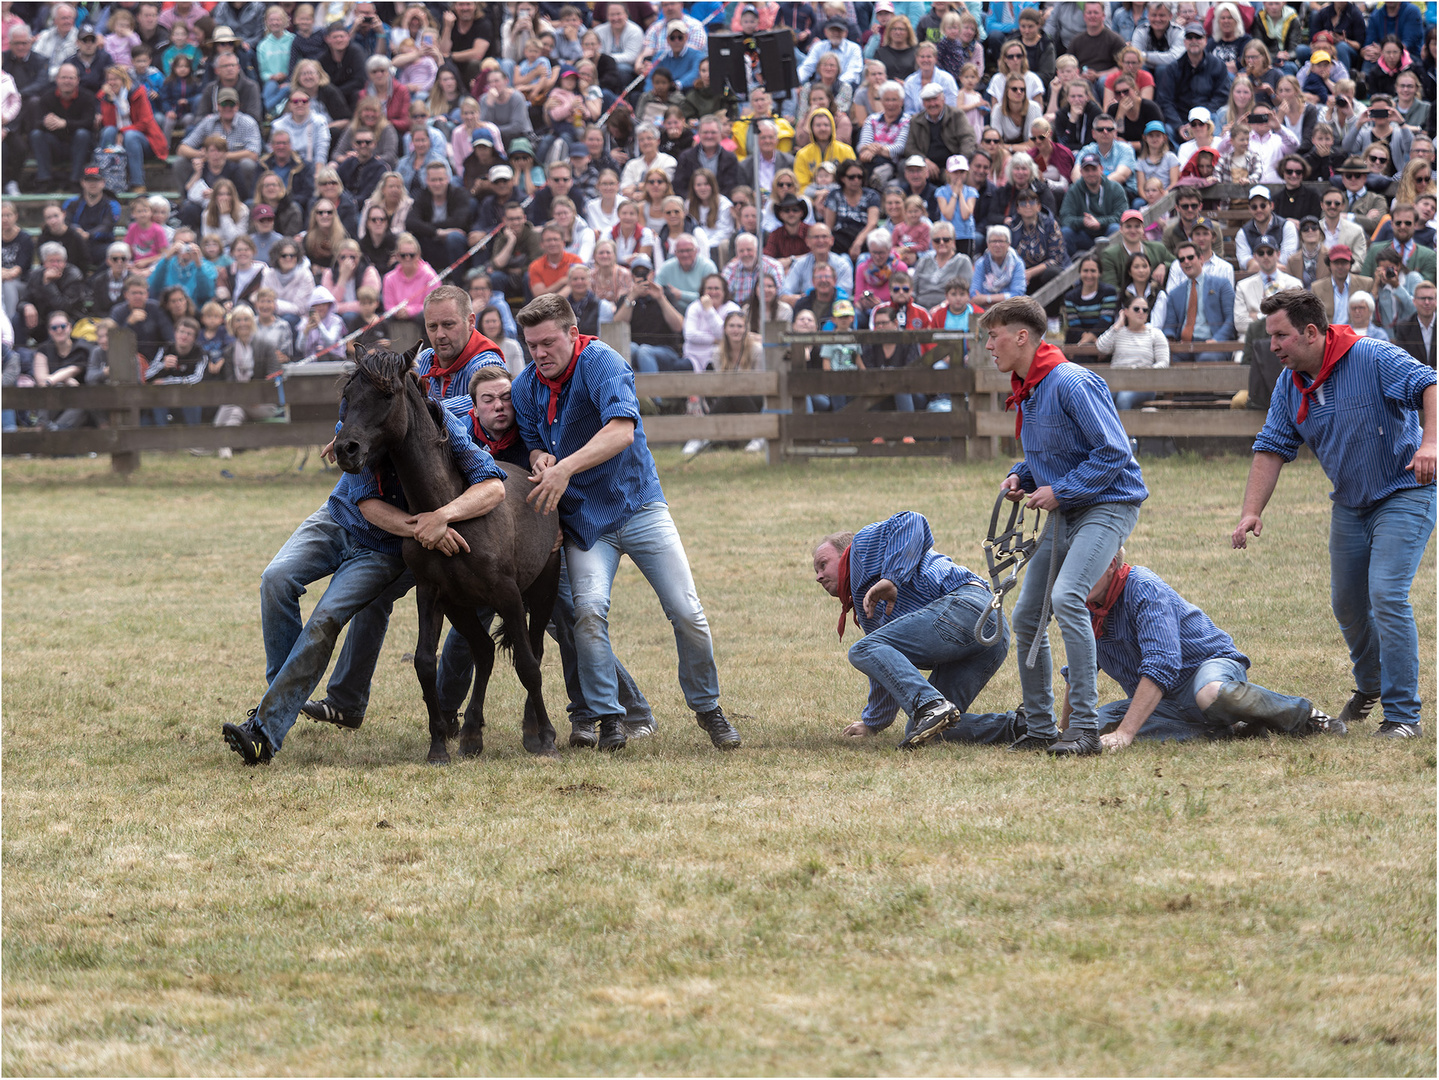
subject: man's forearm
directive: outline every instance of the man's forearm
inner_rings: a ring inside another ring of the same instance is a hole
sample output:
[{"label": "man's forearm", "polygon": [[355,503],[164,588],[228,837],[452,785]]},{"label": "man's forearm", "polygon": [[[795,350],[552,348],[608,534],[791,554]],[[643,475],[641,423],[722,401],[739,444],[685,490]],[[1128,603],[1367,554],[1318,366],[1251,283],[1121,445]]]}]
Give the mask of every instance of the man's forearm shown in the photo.
[{"label": "man's forearm", "polygon": [[371,498],[362,501],[357,505],[363,517],[371,524],[394,535],[406,538],[413,537],[413,526],[406,523],[409,515],[381,499]]},{"label": "man's forearm", "polygon": [[1137,734],[1163,698],[1163,690],[1155,683],[1147,677],[1141,677],[1137,688],[1118,730],[1120,734],[1132,740]]},{"label": "man's forearm", "polygon": [[1259,450],[1254,456],[1243,499],[1242,516],[1261,516],[1274,490],[1284,461],[1279,455]]},{"label": "man's forearm", "polygon": [[456,499],[434,512],[449,524],[479,517],[489,512],[505,500],[505,482],[497,478],[491,478],[472,485]]},{"label": "man's forearm", "polygon": [[1429,385],[1423,393],[1423,414],[1422,445],[1429,446],[1435,445],[1436,437],[1439,431],[1436,427],[1436,398],[1439,398],[1439,392],[1434,385]]},{"label": "man's forearm", "polygon": [[603,427],[579,450],[557,462],[552,468],[561,468],[565,477],[572,477],[609,460],[621,453],[633,443],[635,434],[635,422],[626,418],[617,418],[610,421]]}]

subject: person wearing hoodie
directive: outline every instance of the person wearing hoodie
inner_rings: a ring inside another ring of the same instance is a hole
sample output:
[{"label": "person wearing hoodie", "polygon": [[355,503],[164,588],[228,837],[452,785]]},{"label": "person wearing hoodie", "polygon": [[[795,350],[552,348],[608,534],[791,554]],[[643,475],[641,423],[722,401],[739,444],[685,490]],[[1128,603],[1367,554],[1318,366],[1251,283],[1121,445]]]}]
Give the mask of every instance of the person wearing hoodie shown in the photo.
[{"label": "person wearing hoodie", "polygon": [[808,186],[813,180],[814,169],[821,161],[838,162],[856,159],[856,154],[852,147],[839,141],[835,135],[834,115],[825,109],[816,109],[809,117],[809,127],[810,141],[799,150],[795,157],[794,169],[798,185],[802,189]]}]

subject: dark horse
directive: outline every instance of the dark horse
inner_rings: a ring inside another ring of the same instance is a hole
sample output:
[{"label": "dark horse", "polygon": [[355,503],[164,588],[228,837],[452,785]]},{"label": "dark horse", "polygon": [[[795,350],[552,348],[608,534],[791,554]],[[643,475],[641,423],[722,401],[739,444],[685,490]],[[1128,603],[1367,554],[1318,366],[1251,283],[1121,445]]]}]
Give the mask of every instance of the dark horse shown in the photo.
[{"label": "dark horse", "polygon": [[[444,617],[466,638],[475,659],[475,683],[458,737],[461,757],[479,755],[483,748],[483,699],[494,661],[495,647],[477,612],[490,607],[504,621],[498,635],[501,646],[511,651],[516,672],[528,695],[523,724],[523,743],[528,752],[557,758],[554,729],[543,705],[540,664],[545,632],[557,594],[560,569],[557,516],[536,514],[525,502],[531,486],[522,470],[502,463],[507,474],[505,500],[487,514],[452,525],[471,547],[450,557],[407,537],[402,554],[417,583],[419,630],[414,662],[429,715],[431,744],[427,760],[433,764],[449,763],[446,739],[454,736],[453,721],[441,715],[437,689],[437,654]],[[342,389],[345,419],[335,440],[336,460],[347,473],[371,469],[388,453],[397,473],[411,513],[432,512],[456,498],[468,487],[445,443],[449,440],[439,405],[427,396],[412,373],[415,350],[404,356],[377,350],[360,354]],[[525,609],[531,619],[525,633]]]}]

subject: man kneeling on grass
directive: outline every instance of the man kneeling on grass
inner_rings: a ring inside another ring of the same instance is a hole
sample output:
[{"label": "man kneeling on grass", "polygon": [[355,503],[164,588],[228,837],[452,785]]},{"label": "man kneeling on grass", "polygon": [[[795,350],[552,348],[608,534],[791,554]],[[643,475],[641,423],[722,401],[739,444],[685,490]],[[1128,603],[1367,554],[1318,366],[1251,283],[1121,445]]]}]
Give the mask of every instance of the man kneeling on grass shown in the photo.
[{"label": "man kneeling on grass", "polygon": [[[1000,621],[993,645],[984,645],[973,636],[978,619],[989,609],[991,591],[978,576],[933,549],[933,535],[925,516],[906,511],[852,533],[834,533],[821,540],[812,554],[816,581],[841,603],[840,638],[850,615],[867,636],[850,648],[849,662],[870,678],[870,693],[860,720],[843,730],[850,738],[876,735],[892,723],[900,706],[911,716],[899,749],[912,749],[938,736],[947,741],[1008,744],[1025,733],[1021,715],[1011,713],[976,716],[963,712],[1004,662],[1011,634],[1002,612],[993,614]],[[920,667],[933,669],[929,681],[920,674]]]},{"label": "man kneeling on grass", "polygon": [[[1248,658],[1237,650],[1232,638],[1152,571],[1124,563],[1122,548],[1088,595],[1099,669],[1119,683],[1129,698],[1099,707],[1102,746],[1116,752],[1139,738],[1176,741],[1260,733],[1263,729],[1294,736],[1345,733],[1344,725],[1316,709],[1307,698],[1283,695],[1247,681]],[[1067,725],[1071,708],[1066,694],[1062,720]]]},{"label": "man kneeling on grass", "polygon": [[[360,611],[409,574],[402,557],[402,538],[410,537],[449,556],[469,547],[449,524],[481,516],[505,500],[504,474],[487,451],[477,446],[452,408],[444,408],[449,448],[469,486],[457,499],[433,512],[410,515],[395,471],[387,456],[376,470],[363,474],[344,474],[327,501],[296,530],[262,574],[261,610],[268,690],[244,722],[222,725],[224,740],[248,765],[267,764],[281,746],[307,698],[323,677],[341,629]],[[302,629],[299,600],[308,585],[329,575],[331,581]],[[447,403],[469,403],[469,398],[450,398]]]}]

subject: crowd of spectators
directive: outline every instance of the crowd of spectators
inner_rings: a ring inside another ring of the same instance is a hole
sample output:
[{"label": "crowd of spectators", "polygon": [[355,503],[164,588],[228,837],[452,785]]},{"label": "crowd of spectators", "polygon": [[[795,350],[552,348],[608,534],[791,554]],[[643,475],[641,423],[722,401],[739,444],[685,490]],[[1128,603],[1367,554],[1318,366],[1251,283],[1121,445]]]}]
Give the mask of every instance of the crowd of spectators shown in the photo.
[{"label": "crowd of spectators", "polygon": [[[107,367],[90,361],[117,324],[135,330],[145,380],[251,379],[295,358],[343,356],[347,334],[385,341],[385,313],[413,319],[441,278],[463,284],[516,370],[526,361],[511,311],[542,291],[567,295],[586,334],[611,321],[628,322],[637,371],[693,370],[759,363],[729,318],[737,312],[752,335],[770,318],[816,327],[965,328],[985,305],[1042,288],[1079,259],[1077,285],[1051,303],[1052,329],[1073,343],[1117,342],[1136,355],[1137,313],[1178,340],[1221,341],[1248,326],[1262,298],[1292,278],[1348,309],[1352,290],[1367,294],[1370,331],[1408,342],[1432,364],[1435,257],[1435,3],[737,3],[166,3],[0,4],[5,193],[55,194],[36,236],[6,201],[1,222],[7,380],[97,382]],[[710,84],[708,34],[791,29],[799,87],[773,97],[753,61],[744,88]],[[1205,190],[1219,183],[1248,185],[1250,219],[1229,234]],[[901,363],[904,351],[837,356],[844,364]],[[1172,217],[1144,214],[1172,191]],[[146,177],[160,175],[168,196],[146,191]]]}]

